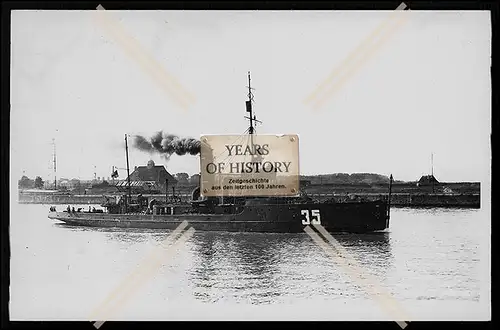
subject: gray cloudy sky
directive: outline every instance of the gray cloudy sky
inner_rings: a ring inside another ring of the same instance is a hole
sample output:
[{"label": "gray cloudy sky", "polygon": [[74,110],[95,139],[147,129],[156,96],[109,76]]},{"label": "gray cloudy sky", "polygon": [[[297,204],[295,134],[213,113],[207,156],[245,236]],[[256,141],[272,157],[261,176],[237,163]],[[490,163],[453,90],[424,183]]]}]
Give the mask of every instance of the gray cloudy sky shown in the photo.
[{"label": "gray cloudy sky", "polygon": [[[430,171],[430,154],[434,152],[434,171],[439,181],[480,181],[489,179],[490,155],[490,12],[405,12],[409,17],[355,74],[316,112],[303,101],[390,13],[386,11],[355,12],[245,11],[117,11],[109,12],[162,66],[196,97],[196,103],[185,111],[146,73],[95,20],[94,11],[14,11],[12,15],[11,150],[12,175],[15,181],[25,172],[30,178],[39,175],[51,181],[52,138],[56,138],[58,177],[92,178],[96,166],[97,176],[110,176],[112,166],[125,167],[124,133],[152,135],[158,129],[182,136],[197,137],[203,134],[242,134],[246,128],[247,71],[251,71],[255,97],[254,111],[263,124],[257,127],[259,133],[297,133],[300,137],[300,167],[303,174],[353,172],[393,173],[396,179],[413,180]],[[167,164],[158,156],[153,156],[130,149],[130,166],[143,165],[151,158],[157,163],[165,163],[169,172],[199,172],[199,158],[195,156],[173,156]]]}]

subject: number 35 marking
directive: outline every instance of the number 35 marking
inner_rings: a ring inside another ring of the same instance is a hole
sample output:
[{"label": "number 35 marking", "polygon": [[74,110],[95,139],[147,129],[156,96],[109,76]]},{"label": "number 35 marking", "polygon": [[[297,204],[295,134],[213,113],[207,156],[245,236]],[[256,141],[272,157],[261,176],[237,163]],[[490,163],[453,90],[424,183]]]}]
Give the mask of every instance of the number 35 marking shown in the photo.
[{"label": "number 35 marking", "polygon": [[321,225],[320,212],[319,210],[313,210],[312,209],[311,214],[309,210],[301,210],[301,214],[306,218],[301,220],[303,225],[316,224]]}]

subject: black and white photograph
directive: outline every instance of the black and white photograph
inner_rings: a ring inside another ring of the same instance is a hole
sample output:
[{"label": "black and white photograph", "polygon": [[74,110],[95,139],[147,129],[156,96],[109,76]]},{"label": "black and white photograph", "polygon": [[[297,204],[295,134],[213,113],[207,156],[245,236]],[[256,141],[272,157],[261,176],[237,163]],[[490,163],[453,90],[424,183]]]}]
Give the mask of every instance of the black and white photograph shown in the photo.
[{"label": "black and white photograph", "polygon": [[266,320],[391,321],[403,329],[413,321],[491,321],[491,48],[492,31],[490,10],[418,10],[403,1],[390,9],[355,10],[117,9],[103,2],[92,9],[13,9],[10,14],[10,194],[9,211],[10,276],[8,309],[10,321],[84,321],[104,330],[108,321],[234,320],[243,321]]}]

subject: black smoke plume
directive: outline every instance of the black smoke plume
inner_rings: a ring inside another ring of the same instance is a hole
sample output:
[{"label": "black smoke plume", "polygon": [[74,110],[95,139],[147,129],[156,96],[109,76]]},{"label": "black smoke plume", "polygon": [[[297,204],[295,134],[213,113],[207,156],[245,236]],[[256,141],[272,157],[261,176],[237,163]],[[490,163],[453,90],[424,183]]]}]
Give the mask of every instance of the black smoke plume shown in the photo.
[{"label": "black smoke plume", "polygon": [[151,153],[158,153],[168,160],[172,154],[176,154],[180,156],[188,154],[193,155],[200,153],[201,143],[199,140],[192,138],[181,138],[173,134],[166,133],[162,131],[158,131],[149,139],[139,135],[135,135],[133,141],[133,146],[139,150]]}]

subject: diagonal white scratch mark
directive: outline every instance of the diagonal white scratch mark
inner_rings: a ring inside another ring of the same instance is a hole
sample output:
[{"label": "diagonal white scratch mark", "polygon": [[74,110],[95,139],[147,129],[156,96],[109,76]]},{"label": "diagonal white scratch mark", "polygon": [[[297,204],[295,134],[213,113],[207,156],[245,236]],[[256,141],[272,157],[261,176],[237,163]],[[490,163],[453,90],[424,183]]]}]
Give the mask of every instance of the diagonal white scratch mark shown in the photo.
[{"label": "diagonal white scratch mark", "polygon": [[144,71],[153,78],[160,88],[164,91],[173,99],[185,110],[196,101],[194,96],[184,88],[181,85],[174,77],[169,74],[157,60],[142,47],[136,39],[128,35],[125,30],[117,20],[112,19],[111,15],[99,4],[95,13],[97,21],[119,44],[128,56],[135,60]]},{"label": "diagonal white scratch mark", "polygon": [[328,254],[332,257],[337,264],[342,267],[350,276],[355,281],[377,300],[381,303],[381,305],[396,321],[400,327],[404,329],[408,324],[402,320],[409,319],[396,302],[377,282],[374,277],[362,272],[361,268],[355,258],[349,255],[349,253],[320,225],[313,225],[330,243],[329,246],[310,226],[306,226],[304,230],[313,240],[318,245]]}]

